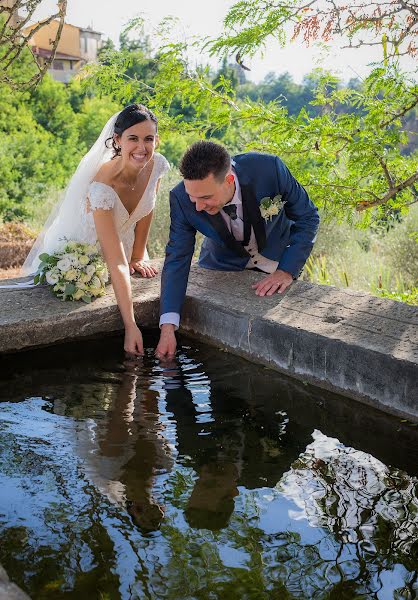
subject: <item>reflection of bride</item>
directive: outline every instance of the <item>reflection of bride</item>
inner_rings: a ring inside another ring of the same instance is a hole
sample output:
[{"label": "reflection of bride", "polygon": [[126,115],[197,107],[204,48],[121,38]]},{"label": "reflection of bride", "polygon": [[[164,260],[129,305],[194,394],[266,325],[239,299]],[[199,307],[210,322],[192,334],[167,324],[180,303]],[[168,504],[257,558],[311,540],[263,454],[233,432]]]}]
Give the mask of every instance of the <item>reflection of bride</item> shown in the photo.
[{"label": "reflection of bride", "polygon": [[77,432],[77,454],[83,458],[83,470],[88,480],[105,496],[113,503],[126,507],[134,522],[147,532],[159,527],[164,516],[163,507],[155,500],[152,489],[155,477],[170,470],[173,463],[170,447],[163,433],[163,426],[160,421],[158,407],[158,392],[145,389],[137,390],[138,376],[135,371],[135,366],[126,363],[126,371],[107,411],[105,421],[87,420],[88,427],[80,426]]},{"label": "reflection of bride", "polygon": [[[109,269],[112,283],[125,327],[125,350],[133,354],[143,353],[142,335],[136,325],[133,311],[130,275],[136,271],[145,277],[153,277],[158,271],[146,261],[147,257],[146,245],[160,179],[169,168],[168,162],[162,155],[154,152],[158,141],[157,120],[154,114],[143,105],[133,104],[111,117],[93,146],[81,161],[66,190],[63,199],[52,213],[30,252],[23,266],[23,274],[34,274],[39,264],[39,255],[43,252],[51,253],[62,247],[67,239],[93,244],[99,241],[103,255]],[[108,147],[110,141],[112,148]]]}]

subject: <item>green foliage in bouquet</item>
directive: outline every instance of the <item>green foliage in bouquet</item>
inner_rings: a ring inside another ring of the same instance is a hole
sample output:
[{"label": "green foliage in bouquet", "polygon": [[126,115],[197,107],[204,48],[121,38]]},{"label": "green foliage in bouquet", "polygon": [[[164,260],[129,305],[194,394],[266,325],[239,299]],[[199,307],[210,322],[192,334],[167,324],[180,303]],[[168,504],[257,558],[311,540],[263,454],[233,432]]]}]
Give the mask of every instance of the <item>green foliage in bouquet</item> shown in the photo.
[{"label": "green foliage in bouquet", "polygon": [[89,304],[93,298],[105,295],[105,285],[109,278],[107,268],[96,246],[72,241],[67,241],[63,249],[52,254],[42,253],[39,257],[41,262],[34,280],[36,284],[48,283],[52,287],[53,293],[63,300],[82,300]]}]

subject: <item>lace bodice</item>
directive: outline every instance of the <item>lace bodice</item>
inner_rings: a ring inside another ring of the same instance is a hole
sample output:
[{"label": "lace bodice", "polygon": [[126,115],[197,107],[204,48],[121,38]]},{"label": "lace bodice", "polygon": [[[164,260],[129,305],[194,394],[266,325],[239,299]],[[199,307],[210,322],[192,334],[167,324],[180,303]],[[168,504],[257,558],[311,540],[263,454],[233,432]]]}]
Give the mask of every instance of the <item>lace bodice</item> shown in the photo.
[{"label": "lace bodice", "polygon": [[[113,211],[116,227],[124,248],[127,260],[130,261],[135,237],[135,227],[136,223],[150,213],[155,206],[157,181],[170,169],[169,164],[163,155],[155,153],[150,177],[142,197],[138,198],[138,203],[134,211],[130,215],[113,188],[103,183],[92,181],[97,170],[93,170],[89,178],[85,180],[83,161],[89,158],[88,154],[84,157],[72,178],[64,196],[62,204],[58,204],[49,217],[44,229],[38,237],[24,264],[21,274],[26,275],[35,273],[39,265],[39,255],[44,252],[51,254],[61,249],[69,239],[90,244],[97,243],[97,237],[93,215],[94,210],[100,208]],[[87,170],[91,168],[87,163]],[[97,168],[101,167],[98,161]]]},{"label": "lace bodice", "polygon": [[154,209],[156,196],[156,187],[158,179],[170,169],[169,164],[163,155],[155,152],[153,168],[147,185],[142,196],[133,212],[129,214],[115,190],[109,185],[99,182],[93,181],[89,186],[87,199],[90,210],[86,210],[86,214],[87,224],[91,234],[97,241],[92,211],[99,209],[112,210],[114,215],[116,226],[125,251],[128,262],[131,258],[135,235],[135,226],[137,222],[146,216]]}]

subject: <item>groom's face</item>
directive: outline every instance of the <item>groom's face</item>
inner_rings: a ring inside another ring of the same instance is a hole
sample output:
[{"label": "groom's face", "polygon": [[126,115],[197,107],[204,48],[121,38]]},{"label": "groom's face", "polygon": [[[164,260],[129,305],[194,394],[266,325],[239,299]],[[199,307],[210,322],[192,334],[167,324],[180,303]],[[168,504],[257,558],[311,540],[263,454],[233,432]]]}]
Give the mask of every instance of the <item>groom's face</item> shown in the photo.
[{"label": "groom's face", "polygon": [[219,212],[227,202],[231,200],[235,192],[235,183],[233,174],[229,172],[224,178],[220,179],[215,178],[211,172],[206,178],[199,180],[184,180],[185,189],[197,211],[205,211],[209,214],[213,215]]}]

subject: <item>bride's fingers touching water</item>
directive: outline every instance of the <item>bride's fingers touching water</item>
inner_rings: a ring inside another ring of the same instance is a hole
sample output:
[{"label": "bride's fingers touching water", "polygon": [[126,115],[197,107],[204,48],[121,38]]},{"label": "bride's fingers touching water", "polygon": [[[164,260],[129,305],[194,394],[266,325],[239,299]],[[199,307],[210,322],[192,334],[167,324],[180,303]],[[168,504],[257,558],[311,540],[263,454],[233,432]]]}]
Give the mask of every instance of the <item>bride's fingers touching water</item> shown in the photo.
[{"label": "bride's fingers touching water", "polygon": [[132,275],[137,271],[142,277],[149,278],[155,277],[158,273],[158,269],[149,263],[143,260],[131,260],[130,265],[130,274]]},{"label": "bride's fingers touching water", "polygon": [[142,334],[138,327],[135,325],[126,328],[125,331],[124,348],[125,352],[131,355],[137,356],[141,356],[144,354]]}]

